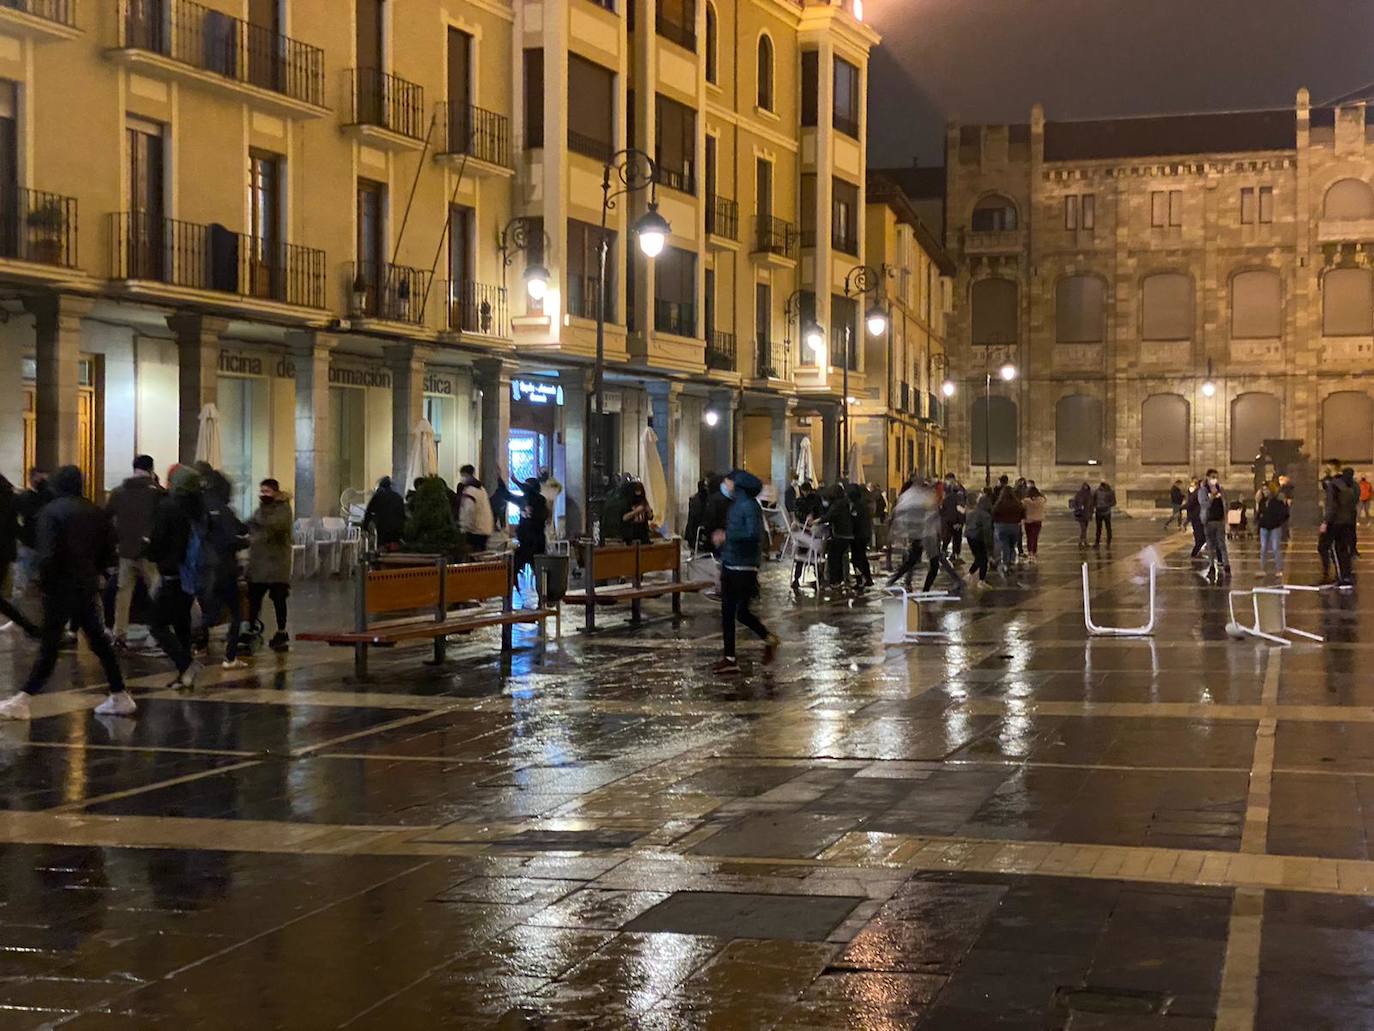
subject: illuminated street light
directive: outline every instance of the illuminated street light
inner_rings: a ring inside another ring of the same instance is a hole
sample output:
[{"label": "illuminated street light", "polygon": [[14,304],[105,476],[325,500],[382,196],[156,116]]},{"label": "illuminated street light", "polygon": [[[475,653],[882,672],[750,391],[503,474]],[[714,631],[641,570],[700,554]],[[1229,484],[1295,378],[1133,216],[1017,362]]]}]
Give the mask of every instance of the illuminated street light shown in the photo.
[{"label": "illuminated street light", "polygon": [[871,336],[878,336],[887,330],[888,322],[888,317],[885,311],[880,307],[875,306],[869,310],[866,316],[866,324],[868,332]]},{"label": "illuminated street light", "polygon": [[1004,382],[1009,382],[1015,379],[1017,375],[1017,369],[1012,363],[1006,363],[999,369],[999,375]]},{"label": "illuminated street light", "polygon": [[650,203],[647,211],[636,223],[634,229],[638,236],[640,249],[645,256],[651,258],[657,257],[664,249],[670,226],[666,219],[658,212],[656,201]]},{"label": "illuminated street light", "polygon": [[953,380],[947,379],[943,382],[941,389],[943,395],[947,398],[953,397],[956,392],[956,385]]}]

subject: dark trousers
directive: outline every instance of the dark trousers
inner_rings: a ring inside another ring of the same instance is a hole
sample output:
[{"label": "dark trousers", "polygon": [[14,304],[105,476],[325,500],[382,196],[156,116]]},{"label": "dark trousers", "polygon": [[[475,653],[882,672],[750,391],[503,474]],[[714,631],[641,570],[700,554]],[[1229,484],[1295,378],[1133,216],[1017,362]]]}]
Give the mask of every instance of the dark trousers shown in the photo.
[{"label": "dark trousers", "polygon": [[1035,556],[1038,552],[1038,542],[1043,524],[1039,522],[1026,522],[1024,526],[1027,547],[1031,556]]},{"label": "dark trousers", "polygon": [[1183,526],[1183,514],[1184,512],[1182,504],[1173,504],[1170,515],[1164,520],[1164,525],[1170,525],[1176,521],[1179,528]]},{"label": "dark trousers", "polygon": [[39,654],[22,689],[26,693],[31,695],[40,692],[54,670],[67,623],[75,622],[101,664],[111,694],[125,691],[122,672],[112,646],[107,636],[95,593],[71,595],[45,594],[43,598],[43,616]]},{"label": "dark trousers", "polygon": [[156,642],[173,662],[179,674],[184,672],[190,667],[192,660],[191,614],[192,596],[183,591],[179,578],[164,575],[153,600],[152,613],[149,629]]},{"label": "dark trousers", "polygon": [[260,616],[264,598],[270,595],[275,612],[277,631],[283,634],[286,630],[288,612],[287,601],[289,593],[289,585],[285,583],[255,583],[249,583],[249,622],[256,622]]},{"label": "dark trousers", "polygon": [[989,555],[986,543],[980,539],[969,538],[968,542],[973,562],[969,570],[970,576],[977,574],[980,580],[986,581],[989,565]]},{"label": "dark trousers", "polygon": [[1100,544],[1104,527],[1105,525],[1107,542],[1110,547],[1112,541],[1112,515],[1110,511],[1102,512],[1094,512],[1095,524],[1095,544]]},{"label": "dark trousers", "polygon": [[959,559],[961,552],[961,546],[963,539],[962,528],[959,524],[943,525],[941,530],[942,538],[942,547],[947,548],[952,559]]},{"label": "dark trousers", "polygon": [[1087,516],[1077,518],[1080,534],[1080,538],[1079,543],[1085,545],[1087,542],[1087,535],[1089,522]]},{"label": "dark trousers", "polygon": [[25,616],[23,612],[8,599],[3,592],[8,576],[9,562],[0,563],[0,615],[11,621],[28,635],[33,636],[39,633],[40,628]]},{"label": "dark trousers", "polygon": [[831,537],[827,543],[827,553],[828,581],[831,586],[838,586],[845,581],[845,566],[852,543],[852,539]]},{"label": "dark trousers", "polygon": [[1331,541],[1331,549],[1335,562],[1337,583],[1349,584],[1354,582],[1353,562],[1356,542],[1356,529],[1353,525],[1336,525],[1328,527],[1328,535]]},{"label": "dark trousers", "polygon": [[894,585],[904,578],[909,579],[916,567],[920,563],[923,553],[922,543],[918,538],[909,543],[897,568],[888,579],[888,585]]},{"label": "dark trousers", "polygon": [[1199,518],[1190,518],[1190,525],[1193,533],[1194,541],[1194,545],[1190,557],[1195,558],[1199,556],[1205,546],[1206,542],[1205,532],[1203,524]]},{"label": "dark trousers", "polygon": [[868,555],[869,541],[864,538],[854,538],[850,548],[850,561],[857,579],[868,586],[873,582]]},{"label": "dark trousers", "polygon": [[724,656],[734,658],[736,649],[736,621],[744,625],[762,640],[767,638],[770,632],[750,609],[751,600],[758,594],[758,576],[756,571],[721,568],[721,614]]},{"label": "dark trousers", "polygon": [[239,585],[237,576],[219,578],[210,594],[201,599],[202,621],[197,643],[203,648],[208,647],[210,628],[224,618],[228,622],[225,652],[225,659],[230,660],[236,659],[240,639],[241,619]]}]

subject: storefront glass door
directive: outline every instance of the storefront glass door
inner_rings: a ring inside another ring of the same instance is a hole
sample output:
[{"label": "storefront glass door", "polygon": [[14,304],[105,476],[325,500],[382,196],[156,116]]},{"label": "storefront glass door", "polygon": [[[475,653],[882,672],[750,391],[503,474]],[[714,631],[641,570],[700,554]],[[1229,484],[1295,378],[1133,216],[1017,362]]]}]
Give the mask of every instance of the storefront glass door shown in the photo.
[{"label": "storefront glass door", "polygon": [[350,387],[330,387],[330,418],[334,436],[339,492],[351,489],[364,490],[369,486],[366,482],[366,399],[364,390]]},{"label": "storefront glass door", "polygon": [[222,376],[218,378],[217,405],[221,418],[222,471],[230,481],[232,504],[240,517],[245,518],[255,510],[258,483],[269,475],[270,447],[270,425],[269,382],[264,379]]},{"label": "storefront glass door", "polygon": [[[511,428],[508,449],[508,482],[515,486],[531,478],[538,478],[541,469],[551,469],[552,461],[549,436],[531,430]],[[519,519],[518,509],[513,505],[508,507],[507,519],[510,523]]]}]

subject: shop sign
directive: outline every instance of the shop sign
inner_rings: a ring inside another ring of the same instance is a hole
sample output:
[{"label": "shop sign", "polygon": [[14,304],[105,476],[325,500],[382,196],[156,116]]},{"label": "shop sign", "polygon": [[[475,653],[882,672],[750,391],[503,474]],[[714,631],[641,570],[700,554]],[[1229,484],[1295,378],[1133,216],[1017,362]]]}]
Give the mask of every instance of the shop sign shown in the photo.
[{"label": "shop sign", "polygon": [[538,405],[553,404],[561,407],[565,401],[562,387],[556,382],[515,379],[511,385],[512,399]]},{"label": "shop sign", "polygon": [[372,387],[389,389],[392,385],[390,372],[386,369],[373,366],[359,367],[342,367],[332,364],[329,371],[329,381],[331,385],[358,387]]},{"label": "shop sign", "polygon": [[288,357],[269,353],[257,353],[235,350],[221,349],[218,358],[218,371],[223,374],[254,377],[264,377],[268,376],[284,379],[294,379],[294,367]]},{"label": "shop sign", "polygon": [[426,394],[439,395],[450,397],[456,394],[456,390],[453,377],[440,374],[428,373],[425,375],[423,389]]}]

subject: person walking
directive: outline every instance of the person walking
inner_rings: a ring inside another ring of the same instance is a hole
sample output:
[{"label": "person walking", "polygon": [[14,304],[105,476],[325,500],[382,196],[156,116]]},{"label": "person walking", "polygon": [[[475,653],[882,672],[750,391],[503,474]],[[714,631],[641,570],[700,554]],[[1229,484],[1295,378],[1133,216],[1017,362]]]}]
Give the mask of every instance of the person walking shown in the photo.
[{"label": "person walking", "polygon": [[401,549],[404,536],[406,514],[404,499],[393,488],[393,482],[390,476],[383,476],[379,480],[376,488],[366,506],[361,524],[364,532],[372,531],[375,536],[375,547],[378,552],[393,552]]},{"label": "person walking", "polygon": [[290,636],[287,631],[292,555],[293,514],[289,498],[282,492],[277,479],[269,478],[259,482],[259,507],[248,522],[249,548],[247,571],[250,622],[255,628],[259,625],[264,599],[271,597],[277,629],[267,645],[274,651],[283,652],[289,649]]},{"label": "person walking", "polygon": [[0,474],[0,614],[18,626],[28,637],[36,639],[40,637],[40,628],[27,617],[8,597],[10,569],[17,555],[18,523],[15,507],[15,496],[12,484]]},{"label": "person walking", "polygon": [[76,466],[64,466],[52,477],[52,500],[43,506],[34,523],[38,583],[42,595],[43,613],[39,654],[20,691],[0,704],[0,719],[27,720],[31,717],[31,697],[41,691],[54,671],[67,624],[75,622],[99,661],[104,674],[108,696],[94,711],[101,716],[133,716],[138,707],[126,689],[118,659],[106,632],[97,602],[101,575],[116,563],[108,516],[84,498],[82,474]]},{"label": "person walking", "polygon": [[209,566],[206,508],[199,475],[191,466],[174,465],[169,473],[167,494],[158,501],[147,551],[148,558],[156,564],[159,572],[159,586],[153,600],[149,629],[164,653],[173,661],[177,674],[170,686],[177,689],[193,688],[199,669],[192,652],[191,614],[192,604],[204,585],[202,581]]},{"label": "person walking", "polygon": [[1079,528],[1079,548],[1087,548],[1087,538],[1088,526],[1092,518],[1093,500],[1093,490],[1085,480],[1070,500],[1069,505],[1070,510]]},{"label": "person walking", "polygon": [[1038,545],[1046,512],[1047,497],[1031,482],[1026,497],[1023,501],[1024,513],[1024,525],[1027,551],[1031,561],[1038,561]]},{"label": "person walking", "polygon": [[820,520],[830,528],[827,549],[828,583],[832,587],[839,587],[846,582],[846,566],[853,540],[854,528],[854,514],[843,485],[836,482],[827,492],[827,506]]},{"label": "person walking", "polygon": [[816,523],[823,514],[823,501],[809,479],[800,483],[794,515],[796,525],[792,533],[795,552],[798,558],[794,561],[790,587],[795,590],[800,588],[800,578],[806,564],[802,557],[812,557],[816,550],[823,546],[816,534]]},{"label": "person walking", "polygon": [[237,657],[243,616],[240,598],[239,553],[248,545],[248,529],[231,507],[232,486],[223,474],[204,463],[197,463],[197,471],[201,474],[206,508],[206,533],[205,546],[209,559],[208,585],[198,597],[201,611],[201,625],[196,635],[193,653],[202,656],[208,653],[210,629],[224,616],[227,622],[225,653],[222,667],[227,670],[244,669],[247,664]]},{"label": "person walking", "polygon": [[1190,559],[1196,559],[1201,553],[1206,543],[1205,532],[1201,506],[1202,502],[1202,482],[1194,477],[1190,483],[1185,500],[1185,511],[1194,539],[1193,547],[1190,555]]},{"label": "person walking", "polygon": [[[1029,491],[1029,484],[1026,478],[1020,476],[1013,487],[1013,491],[1018,501],[1023,502]],[[1017,532],[1016,551],[1018,559],[1026,557],[1024,523],[1017,524]]]},{"label": "person walking", "polygon": [[106,512],[112,521],[116,537],[118,564],[114,619],[114,644],[117,649],[126,649],[131,608],[138,584],[142,583],[149,598],[155,593],[159,578],[156,565],[147,558],[147,548],[152,529],[155,511],[164,493],[154,480],[154,460],[148,455],[138,455],[133,461],[131,475],[112,491],[106,505]]},{"label": "person walking", "polygon": [[1335,566],[1337,589],[1350,591],[1354,586],[1353,558],[1355,554],[1358,489],[1352,468],[1347,467],[1329,478],[1326,494],[1326,503],[1321,531],[1329,540]]},{"label": "person walking", "polygon": [[1272,553],[1275,574],[1281,578],[1283,574],[1283,528],[1290,518],[1290,511],[1287,502],[1266,484],[1261,486],[1256,502],[1256,520],[1259,531],[1261,577],[1268,557]]},{"label": "person walking", "polygon": [[992,514],[993,501],[991,491],[987,489],[979,493],[977,500],[967,515],[964,531],[973,560],[969,570],[969,578],[972,583],[975,577],[978,588],[985,588],[994,540],[994,526]]},{"label": "person walking", "polygon": [[947,548],[952,563],[961,563],[961,548],[968,501],[966,492],[953,473],[947,473],[944,479],[944,487],[939,510],[942,548]]},{"label": "person walking", "polygon": [[922,587],[922,593],[929,593],[941,568],[952,578],[954,594],[962,593],[964,581],[946,556],[941,543],[941,519],[935,493],[925,482],[910,486],[899,498],[892,515],[892,531],[908,543],[902,563],[887,581],[887,587],[894,587],[899,580],[905,580],[905,589],[910,593],[912,573],[923,557],[929,559],[928,571]]},{"label": "person walking", "polygon": [[850,564],[854,572],[856,585],[860,590],[874,586],[868,555],[873,540],[874,522],[869,505],[870,499],[866,490],[861,484],[850,484],[845,491],[853,514],[853,538],[850,550]]},{"label": "person walking", "polygon": [[718,675],[736,675],[741,671],[736,657],[736,622],[743,624],[764,642],[763,662],[766,666],[774,661],[780,641],[750,609],[751,601],[759,595],[758,579],[761,557],[763,521],[757,498],[763,486],[759,479],[747,471],[734,470],[722,480],[722,488],[730,503],[724,529],[715,531],[715,543],[721,550],[721,616],[724,654],[712,669]]},{"label": "person walking", "polygon": [[1175,523],[1178,529],[1182,529],[1183,523],[1186,494],[1183,488],[1182,481],[1176,479],[1170,487],[1170,498],[1171,512],[1164,522],[1165,527]]},{"label": "person walking", "polygon": [[1094,547],[1100,547],[1104,526],[1105,526],[1108,549],[1112,544],[1112,514],[1117,502],[1116,496],[1113,488],[1104,479],[1093,492],[1093,510],[1095,525]]},{"label": "person walking", "polygon": [[1359,509],[1361,518],[1367,521],[1371,518],[1371,503],[1374,499],[1374,484],[1371,484],[1367,477],[1362,475],[1358,483]]},{"label": "person walking", "polygon": [[490,536],[495,532],[495,519],[490,499],[472,464],[465,464],[460,469],[460,502],[458,529],[463,534],[471,554],[486,551]]},{"label": "person walking", "polygon": [[992,508],[997,555],[1004,576],[1008,576],[1015,565],[1017,558],[1017,545],[1021,532],[1021,523],[1025,514],[1024,504],[1017,498],[1013,487],[1004,486]]},{"label": "person walking", "polygon": [[1219,483],[1219,475],[1217,469],[1208,469],[1199,491],[1199,501],[1205,539],[1208,549],[1208,569],[1205,575],[1219,577],[1223,574],[1229,576],[1231,572],[1226,537],[1226,502],[1224,492]]}]

